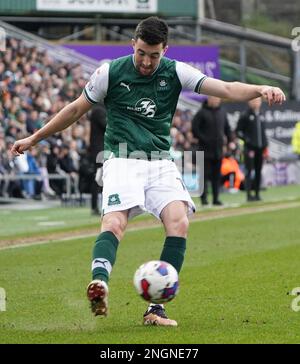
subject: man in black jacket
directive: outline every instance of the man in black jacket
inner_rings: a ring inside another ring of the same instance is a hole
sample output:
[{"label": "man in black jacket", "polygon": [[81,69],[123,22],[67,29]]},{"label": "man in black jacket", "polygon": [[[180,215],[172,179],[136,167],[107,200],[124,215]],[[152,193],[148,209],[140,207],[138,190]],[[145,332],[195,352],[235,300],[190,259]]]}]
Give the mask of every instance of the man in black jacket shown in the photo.
[{"label": "man in black jacket", "polygon": [[92,110],[90,116],[91,127],[90,134],[90,141],[89,154],[90,160],[94,169],[93,177],[91,183],[91,206],[92,214],[96,215],[100,213],[98,206],[98,194],[102,192],[102,186],[99,186],[95,180],[95,177],[97,169],[98,168],[102,167],[102,161],[97,161],[101,163],[96,163],[96,161],[98,153],[103,151],[104,147],[104,135],[106,127],[106,114],[105,105],[98,103]]},{"label": "man in black jacket", "polygon": [[[240,117],[236,130],[237,136],[241,138],[244,142],[244,160],[246,172],[245,186],[247,194],[247,201],[257,201],[261,200],[259,192],[260,191],[261,173],[263,162],[263,153],[268,144],[265,130],[265,126],[260,113],[261,103],[262,103],[261,98],[257,98],[248,102],[249,109]],[[255,170],[254,186],[255,196],[251,195],[252,185],[252,171]]]},{"label": "man in black jacket", "polygon": [[227,142],[231,141],[232,137],[230,128],[225,110],[221,106],[221,99],[217,97],[209,96],[206,102],[204,102],[203,106],[195,115],[192,122],[192,128],[194,137],[198,139],[200,151],[204,151],[204,190],[201,199],[202,205],[207,205],[208,180],[211,180],[214,205],[223,205],[219,198],[220,179],[221,173],[220,174],[223,152],[223,148],[225,137],[227,137]]}]

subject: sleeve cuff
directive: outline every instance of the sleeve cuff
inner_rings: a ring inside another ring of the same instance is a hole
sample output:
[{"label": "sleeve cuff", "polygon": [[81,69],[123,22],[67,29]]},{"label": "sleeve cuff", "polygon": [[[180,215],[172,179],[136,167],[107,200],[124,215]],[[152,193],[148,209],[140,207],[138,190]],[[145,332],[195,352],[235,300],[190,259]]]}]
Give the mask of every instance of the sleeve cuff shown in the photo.
[{"label": "sleeve cuff", "polygon": [[88,94],[85,88],[84,87],[83,93],[87,101],[91,103],[92,104],[97,104],[98,102],[93,100]]},{"label": "sleeve cuff", "polygon": [[200,94],[201,87],[204,81],[207,77],[208,76],[205,76],[203,77],[198,81],[194,91]]}]

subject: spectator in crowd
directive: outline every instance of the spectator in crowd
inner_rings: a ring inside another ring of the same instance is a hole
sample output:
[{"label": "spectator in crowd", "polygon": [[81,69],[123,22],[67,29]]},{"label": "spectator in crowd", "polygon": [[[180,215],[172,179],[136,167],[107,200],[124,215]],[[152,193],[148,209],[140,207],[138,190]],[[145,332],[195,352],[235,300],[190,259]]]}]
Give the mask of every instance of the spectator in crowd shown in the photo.
[{"label": "spectator in crowd", "polygon": [[[3,178],[0,184],[0,194],[17,197],[28,197],[26,190],[22,190],[23,182],[17,181],[18,176],[26,172],[28,166],[27,159],[17,163],[12,160],[7,152],[10,148],[7,141],[11,144],[17,139],[26,137],[42,127],[52,115],[58,111],[74,98],[79,96],[86,81],[81,68],[78,64],[57,61],[49,56],[46,51],[38,49],[27,42],[8,37],[7,42],[6,52],[0,53],[0,128],[2,132],[2,136],[0,143],[1,154],[0,159],[0,173],[4,176],[16,177],[16,180]],[[42,191],[47,196],[52,198],[54,193],[49,184],[48,173],[62,173],[58,164],[58,155],[54,151],[61,153],[59,145],[66,144],[70,145],[70,154],[77,171],[79,167],[79,153],[86,148],[89,135],[89,128],[86,128],[88,118],[84,116],[66,133],[60,133],[51,138],[51,145],[56,146],[51,148],[51,155],[49,146],[41,146],[35,159],[36,167],[40,172],[43,183]],[[54,190],[60,195],[63,191],[62,180],[51,180],[50,184],[55,186]],[[32,181],[28,182],[24,181],[24,188],[30,187],[30,195],[36,190],[32,188]]]},{"label": "spectator in crowd", "polygon": [[227,188],[229,193],[234,193],[238,191],[243,188],[244,182],[245,177],[239,166],[238,162],[234,155],[235,150],[229,146],[224,148],[224,156],[222,160],[221,169],[221,175],[222,185]]},{"label": "spectator in crowd", "polygon": [[[22,198],[26,197],[23,188],[21,180],[15,179],[3,179],[1,195],[5,197],[11,197]],[[15,159],[13,157],[10,153],[0,153],[0,173],[5,177],[13,177],[18,174],[18,170]],[[7,148],[11,148],[14,143],[14,139],[8,136],[5,140],[5,144]]]},{"label": "spectator in crowd", "polygon": [[[104,135],[106,127],[106,112],[104,104],[98,103],[92,110],[90,116],[91,129],[90,130],[90,149],[89,147],[90,157],[94,170],[93,177],[91,183],[91,208],[93,214],[99,214],[98,197],[99,192],[102,194],[102,181],[95,181],[97,169],[101,168],[104,160],[99,160],[100,154],[97,160],[98,153],[103,151],[104,147]],[[101,175],[98,176],[101,177]]]},{"label": "spectator in crowd", "polygon": [[32,110],[29,115],[29,116],[26,121],[26,128],[28,133],[31,134],[33,133],[42,127],[42,123],[39,117],[39,114],[37,110]]},{"label": "spectator in crowd", "polygon": [[[60,168],[59,165],[59,158],[61,150],[60,146],[55,143],[51,145],[49,154],[47,154],[47,165],[46,163],[48,173],[51,174],[58,174],[62,175],[63,173]],[[55,192],[57,196],[61,197],[64,191],[63,181],[61,180],[50,180],[49,184],[51,189]]]},{"label": "spectator in crowd", "polygon": [[[6,173],[5,162],[5,150],[6,145],[5,140],[5,134],[3,129],[1,127],[0,130],[0,177],[4,177]],[[5,193],[7,188],[6,189],[6,184],[4,179],[1,178],[0,181],[0,196],[4,196]]]},{"label": "spectator in crowd", "polygon": [[[263,162],[263,155],[268,143],[264,123],[260,112],[262,101],[260,97],[247,102],[249,107],[247,111],[241,115],[240,119],[239,119],[236,131],[237,136],[241,138],[244,142],[244,152],[245,174],[245,187],[247,195],[247,201],[257,201],[261,200],[260,193],[261,173]],[[253,170],[255,173],[254,181],[252,181],[252,174]],[[254,189],[255,194],[250,193]]]},{"label": "spectator in crowd", "polygon": [[49,142],[45,141],[41,141],[39,144],[39,152],[38,161],[39,169],[42,180],[42,190],[45,196],[45,197],[52,198],[55,196],[55,192],[51,189],[50,184],[49,177],[49,173],[47,169],[47,165],[48,157],[50,154],[50,146]]},{"label": "spectator in crowd", "polygon": [[76,171],[80,170],[79,169],[80,163],[80,155],[78,151],[76,140],[72,139],[69,143],[69,149],[70,147],[69,155],[72,160],[73,165]]},{"label": "spectator in crowd", "polygon": [[26,194],[29,198],[32,198],[40,200],[42,196],[41,195],[43,183],[42,181],[40,169],[37,160],[38,149],[36,148],[31,148],[31,149],[27,151],[26,156],[27,160],[28,168],[27,172],[25,174],[31,175],[35,175],[37,178],[34,179],[24,180],[23,183]]},{"label": "spectator in crowd", "polygon": [[79,185],[78,187],[79,181],[78,171],[75,167],[72,159],[69,152],[70,152],[70,148],[68,144],[63,144],[61,150],[58,161],[60,166],[61,170],[68,174],[69,174],[70,178],[71,186],[71,193],[79,194]]},{"label": "spectator in crowd", "polygon": [[221,104],[221,99],[217,97],[209,96],[203,104],[203,106],[195,115],[192,122],[192,128],[194,137],[198,139],[198,150],[204,152],[204,190],[201,199],[202,205],[208,205],[208,181],[211,180],[213,199],[213,205],[219,206],[223,203],[219,200],[219,192],[221,180],[221,166],[223,154],[223,147],[225,137],[227,143],[232,142],[232,137],[227,115]]},{"label": "spectator in crowd", "polygon": [[293,151],[298,157],[300,160],[300,121],[298,121],[295,126],[295,128],[293,132],[292,139],[292,145]]}]

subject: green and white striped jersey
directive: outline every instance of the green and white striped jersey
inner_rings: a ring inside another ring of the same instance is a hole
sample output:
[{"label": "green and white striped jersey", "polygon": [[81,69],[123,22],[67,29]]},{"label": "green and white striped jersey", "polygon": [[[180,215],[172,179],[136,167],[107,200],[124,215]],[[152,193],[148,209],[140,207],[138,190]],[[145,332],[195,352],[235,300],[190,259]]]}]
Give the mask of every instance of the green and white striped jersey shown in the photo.
[{"label": "green and white striped jersey", "polygon": [[84,89],[84,94],[87,100],[93,104],[103,101],[107,110],[107,125],[104,140],[104,147],[107,156],[113,152],[115,157],[119,157],[119,143],[127,143],[127,157],[131,152],[143,151],[149,160],[153,154],[160,153],[160,158],[169,158],[169,151],[171,142],[170,129],[180,93],[183,88],[199,92],[202,84],[206,76],[198,70],[184,63],[163,57],[155,72],[149,76],[143,76],[135,68],[133,54],[113,60],[111,63],[104,63],[94,72]]}]

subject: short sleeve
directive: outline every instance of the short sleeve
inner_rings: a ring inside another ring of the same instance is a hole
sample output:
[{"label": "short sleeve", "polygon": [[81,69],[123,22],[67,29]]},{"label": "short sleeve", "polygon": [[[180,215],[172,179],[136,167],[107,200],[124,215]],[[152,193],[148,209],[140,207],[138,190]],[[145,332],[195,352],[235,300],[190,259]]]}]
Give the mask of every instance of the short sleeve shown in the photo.
[{"label": "short sleeve", "polygon": [[187,89],[199,93],[203,82],[207,77],[207,76],[197,69],[183,62],[176,61],[176,69],[177,75],[181,83],[183,89]]},{"label": "short sleeve", "polygon": [[99,67],[91,76],[90,79],[84,88],[83,93],[87,100],[88,101],[93,104],[97,104],[99,102],[103,101],[103,100],[106,96],[108,87],[109,73],[109,63],[105,63]]}]

